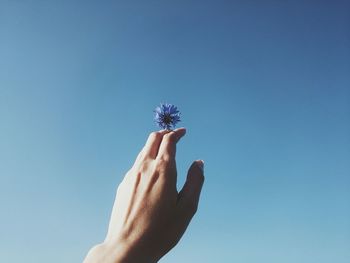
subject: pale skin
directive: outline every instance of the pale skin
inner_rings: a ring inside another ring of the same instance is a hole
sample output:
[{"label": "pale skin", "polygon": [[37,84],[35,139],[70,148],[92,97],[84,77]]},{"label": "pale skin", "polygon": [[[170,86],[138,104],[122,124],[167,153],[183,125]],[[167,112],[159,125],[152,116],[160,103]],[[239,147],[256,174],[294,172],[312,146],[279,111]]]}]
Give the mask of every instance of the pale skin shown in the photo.
[{"label": "pale skin", "polygon": [[197,210],[201,191],[204,181],[203,168],[204,162],[200,160],[194,161],[188,171],[186,182],[179,193],[176,188],[177,176],[176,163],[175,159],[177,142],[187,133],[184,127],[171,131],[162,130],[150,134],[145,145],[137,157],[135,162],[118,187],[107,234],[104,242],[93,247],[85,258],[84,263],[155,263],[176,245],[179,241]]}]

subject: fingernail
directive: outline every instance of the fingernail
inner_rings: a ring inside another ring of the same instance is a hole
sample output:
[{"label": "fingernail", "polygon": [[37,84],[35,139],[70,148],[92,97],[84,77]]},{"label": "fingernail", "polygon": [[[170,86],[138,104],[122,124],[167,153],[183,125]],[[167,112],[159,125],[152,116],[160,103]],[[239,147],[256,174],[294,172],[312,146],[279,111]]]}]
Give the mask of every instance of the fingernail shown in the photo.
[{"label": "fingernail", "polygon": [[178,139],[179,139],[185,135],[186,133],[186,129],[184,128],[179,128],[173,131],[177,133],[177,135]]},{"label": "fingernail", "polygon": [[180,128],[179,128],[173,131],[184,133],[183,134],[187,133],[186,132],[186,128],[182,127]]},{"label": "fingernail", "polygon": [[203,173],[204,171],[204,160],[198,160],[197,163],[199,167],[202,171]]}]

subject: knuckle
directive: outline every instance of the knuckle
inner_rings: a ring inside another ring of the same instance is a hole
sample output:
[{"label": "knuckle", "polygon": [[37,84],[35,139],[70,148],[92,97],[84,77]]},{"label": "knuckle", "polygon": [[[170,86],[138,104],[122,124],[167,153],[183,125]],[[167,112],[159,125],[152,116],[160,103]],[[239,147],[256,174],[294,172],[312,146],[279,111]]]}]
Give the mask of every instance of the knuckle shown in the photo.
[{"label": "knuckle", "polygon": [[166,156],[162,156],[162,157],[158,159],[157,163],[158,167],[161,166],[162,166],[166,165],[168,161],[165,157]]},{"label": "knuckle", "polygon": [[158,170],[165,170],[174,165],[174,161],[171,156],[167,154],[163,154],[157,161],[157,166]]},{"label": "knuckle", "polygon": [[149,136],[149,138],[153,140],[157,140],[161,138],[162,135],[158,132],[154,131],[155,132],[151,132]]},{"label": "knuckle", "polygon": [[144,158],[141,159],[136,162],[135,163],[132,168],[132,176],[140,172],[141,173],[146,173],[148,171],[149,167],[149,162]]},{"label": "knuckle", "polygon": [[139,167],[139,171],[142,173],[146,173],[144,172],[148,171],[149,166],[148,162],[144,161],[140,163],[138,169]]},{"label": "knuckle", "polygon": [[159,157],[158,161],[158,165],[164,165],[169,163],[170,159],[170,158],[169,154],[165,153],[164,153]]},{"label": "knuckle", "polygon": [[171,143],[176,142],[176,134],[173,132],[169,132],[171,133],[166,133],[168,134],[164,135],[164,139],[167,143]]},{"label": "knuckle", "polygon": [[138,155],[136,159],[137,160],[142,160],[144,158],[145,154],[144,153],[144,149],[142,149]]},{"label": "knuckle", "polygon": [[157,170],[162,171],[164,171],[166,169],[168,165],[168,161],[167,157],[163,156],[161,157],[163,158],[158,159],[157,164]]}]

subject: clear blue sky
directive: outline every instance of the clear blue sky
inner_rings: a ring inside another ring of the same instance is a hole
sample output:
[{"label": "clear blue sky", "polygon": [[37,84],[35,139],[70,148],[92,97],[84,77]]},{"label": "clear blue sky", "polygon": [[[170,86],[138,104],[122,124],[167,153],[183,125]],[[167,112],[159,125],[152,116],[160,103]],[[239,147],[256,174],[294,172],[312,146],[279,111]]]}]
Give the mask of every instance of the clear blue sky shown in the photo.
[{"label": "clear blue sky", "polygon": [[191,262],[288,263],[346,263],[350,258],[350,1],[26,1],[0,0],[0,262],[56,263],[81,262],[90,246],[104,239],[116,188],[141,148],[149,132],[157,128],[153,122],[153,109],[161,102],[174,103],[182,112],[183,124],[189,131],[178,147],[179,188],[183,184],[187,168],[194,159],[205,159],[206,180],[198,213],[178,246],[160,262],[165,263]]}]

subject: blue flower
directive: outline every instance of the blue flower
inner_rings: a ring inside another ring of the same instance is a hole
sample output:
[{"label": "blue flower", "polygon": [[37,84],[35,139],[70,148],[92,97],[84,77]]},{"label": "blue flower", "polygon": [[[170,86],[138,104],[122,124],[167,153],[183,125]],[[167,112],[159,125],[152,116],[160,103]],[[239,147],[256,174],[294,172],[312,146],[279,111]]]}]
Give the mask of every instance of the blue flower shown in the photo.
[{"label": "blue flower", "polygon": [[171,104],[165,103],[161,103],[160,106],[156,107],[155,111],[155,117],[154,119],[156,123],[159,127],[163,129],[170,130],[175,127],[178,122],[180,122],[180,113],[177,109],[177,107]]}]

